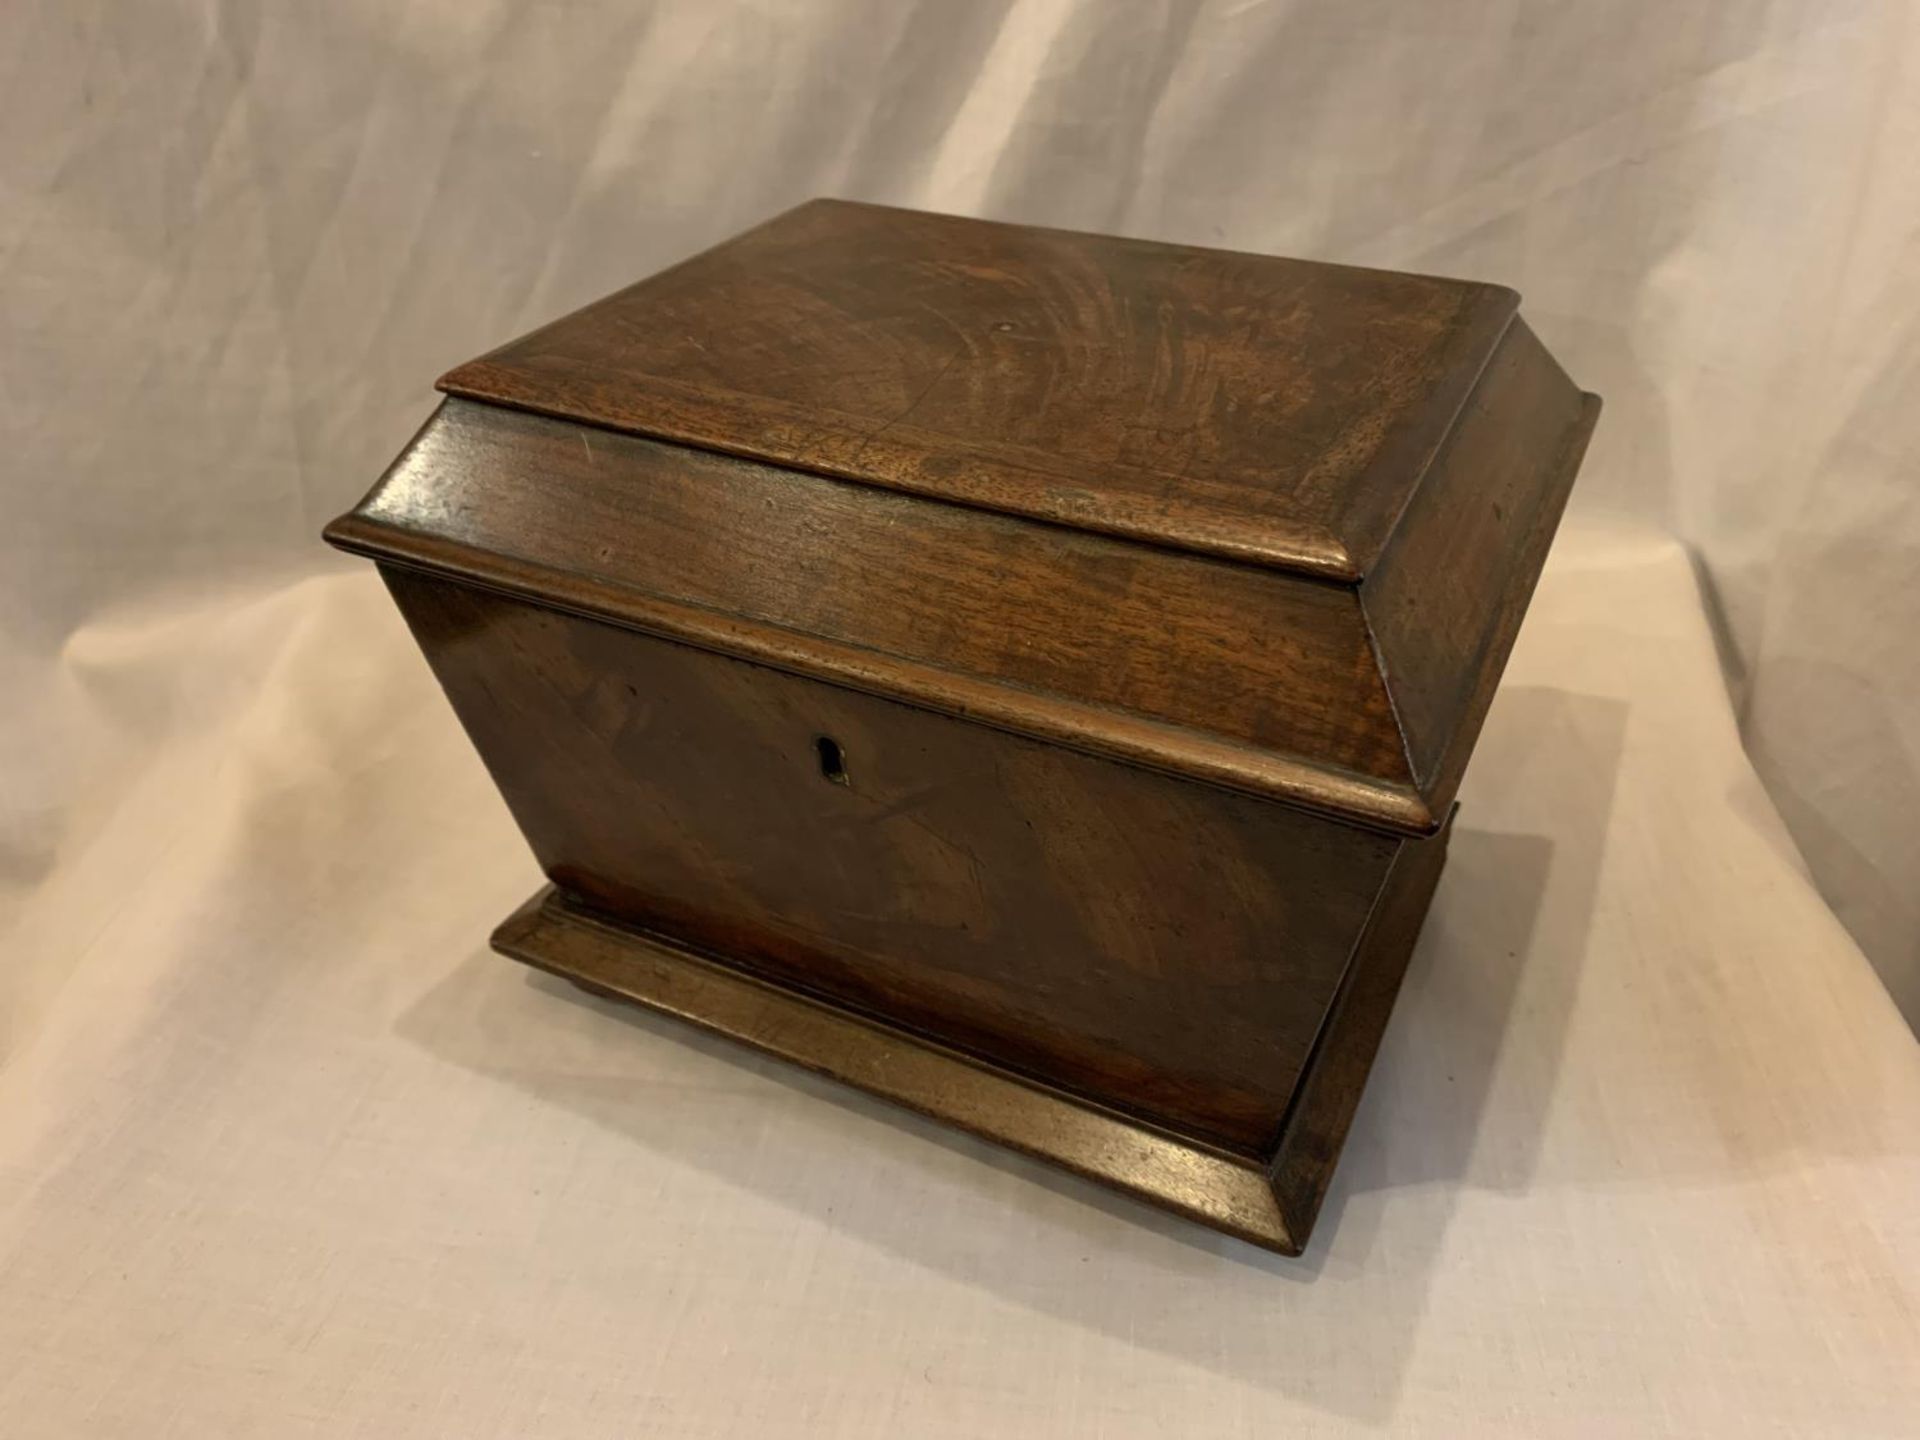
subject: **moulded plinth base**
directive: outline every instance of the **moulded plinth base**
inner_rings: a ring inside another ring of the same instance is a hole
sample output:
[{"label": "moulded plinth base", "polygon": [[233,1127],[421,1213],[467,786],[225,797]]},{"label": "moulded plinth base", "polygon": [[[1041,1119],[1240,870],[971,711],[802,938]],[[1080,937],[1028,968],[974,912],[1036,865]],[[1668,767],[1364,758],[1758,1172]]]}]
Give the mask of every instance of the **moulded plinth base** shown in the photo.
[{"label": "moulded plinth base", "polygon": [[664,938],[584,909],[550,886],[539,892],[498,928],[491,941],[500,952],[604,995],[673,1015],[1274,1251],[1297,1256],[1306,1243],[1346,1136],[1441,868],[1452,819],[1439,834],[1403,847],[1370,917],[1301,1079],[1285,1109],[1274,1154],[1242,1156],[1113,1109],[876,1019],[806,995]]}]

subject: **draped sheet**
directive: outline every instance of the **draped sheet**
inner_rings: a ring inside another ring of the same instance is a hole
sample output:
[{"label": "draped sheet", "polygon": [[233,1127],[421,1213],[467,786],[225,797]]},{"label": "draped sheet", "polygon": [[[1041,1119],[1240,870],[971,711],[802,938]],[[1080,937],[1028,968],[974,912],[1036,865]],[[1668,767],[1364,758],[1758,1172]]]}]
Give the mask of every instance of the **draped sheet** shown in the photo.
[{"label": "draped sheet", "polygon": [[[28,0],[0,9],[0,694],[0,1432],[10,1436],[786,1434],[1906,1434],[1920,1425],[1920,1059],[1895,1002],[1920,1014],[1920,491],[1920,211],[1916,12],[1890,4],[858,4],[211,4]],[[1460,834],[1319,1231],[1303,1261],[1275,1260],[673,1026],[589,1000],[484,952],[484,934],[538,876],[373,577],[324,555],[314,537],[412,433],[450,364],[817,193],[1489,279],[1519,287],[1530,324],[1608,409],[1465,790]]]}]

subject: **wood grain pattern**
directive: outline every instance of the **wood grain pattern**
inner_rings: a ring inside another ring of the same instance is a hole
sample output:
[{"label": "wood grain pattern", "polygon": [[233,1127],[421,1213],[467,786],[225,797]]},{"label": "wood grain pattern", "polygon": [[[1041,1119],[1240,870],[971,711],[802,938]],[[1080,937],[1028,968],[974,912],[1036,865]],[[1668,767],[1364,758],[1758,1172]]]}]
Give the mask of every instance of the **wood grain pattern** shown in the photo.
[{"label": "wood grain pattern", "polygon": [[[1511,292],[1407,276],[1002,226],[829,202],[807,206],[454,372],[446,388],[523,410],[451,400],[364,505],[329,530],[340,545],[1060,743],[1220,783],[1399,834],[1431,834],[1452,800],[1589,433],[1595,410],[1512,314]],[[709,447],[669,446],[603,427],[655,433]],[[566,425],[524,410],[596,422]]]},{"label": "wood grain pattern", "polygon": [[1435,807],[1451,803],[1526,609],[1598,413],[1599,401],[1576,390],[1525,324],[1516,321],[1375,568],[1360,587],[1360,600],[1375,639],[1417,787]]},{"label": "wood grain pattern", "polygon": [[1442,862],[1455,794],[1590,434],[1599,403],[1571,384],[1499,288],[831,203],[811,204],[453,372],[449,399],[362,504],[327,528],[331,542],[373,558],[553,885],[495,935],[500,949],[594,989],[672,1012],[1283,1252],[1298,1253],[1318,1213]]},{"label": "wood grain pattern", "polygon": [[[386,529],[386,557],[406,559],[405,535],[463,547],[480,565],[508,558],[538,570],[544,595],[573,577],[592,576],[633,593],[939,668],[1059,702],[1121,711],[1263,754],[1289,755],[1401,785],[1409,783],[1404,749],[1351,588],[1299,583],[1271,572],[1016,519],[454,400],[448,402],[360,509],[360,520]],[[779,660],[781,648],[746,646],[750,658]],[[919,685],[895,691],[922,699]]]},{"label": "wood grain pattern", "polygon": [[1312,1230],[1346,1140],[1446,858],[1455,812],[1451,811],[1437,835],[1401,844],[1329,1013],[1321,1035],[1306,1062],[1269,1161],[1269,1178],[1285,1231],[1302,1244]]},{"label": "wood grain pattern", "polygon": [[[1264,1153],[1398,843],[1289,809],[1048,746],[813,681],[398,570],[388,584],[549,878],[591,906],[1090,1096],[1252,1153]],[[815,742],[827,736],[846,759],[843,784],[823,775]]]},{"label": "wood grain pattern", "polygon": [[605,997],[634,1003],[683,1019],[1278,1253],[1299,1256],[1312,1232],[1443,862],[1449,832],[1403,844],[1269,1154],[1253,1157],[1217,1150],[1194,1136],[1168,1130],[871,1015],[757,977],[646,929],[592,913],[552,886],[531,898],[493,933],[494,948]]},{"label": "wood grain pattern", "polygon": [[1365,572],[1513,313],[1517,297],[1498,286],[1015,226],[834,201],[815,201],[450,373],[440,383],[451,393],[975,505],[1351,580]]},{"label": "wood grain pattern", "polygon": [[713,960],[662,936],[585,911],[548,886],[496,928],[492,945],[505,955],[567,979],[594,995],[645,1006],[787,1060],[1281,1254],[1299,1255],[1313,1218],[1282,1206],[1265,1162],[1225,1153],[889,1024]]}]

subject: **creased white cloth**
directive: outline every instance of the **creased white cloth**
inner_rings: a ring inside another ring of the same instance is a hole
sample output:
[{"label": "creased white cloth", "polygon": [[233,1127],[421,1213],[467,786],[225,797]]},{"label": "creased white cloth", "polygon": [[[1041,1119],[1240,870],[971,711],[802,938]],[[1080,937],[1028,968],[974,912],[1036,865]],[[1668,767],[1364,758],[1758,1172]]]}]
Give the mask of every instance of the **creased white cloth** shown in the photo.
[{"label": "creased white cloth", "polygon": [[1907,1435],[1920,1415],[1920,1050],[1877,979],[1815,891],[1738,744],[1686,558],[1657,534],[1579,524],[1561,537],[1470,775],[1451,859],[1315,1240],[1302,1261],[1276,1259],[675,1025],[591,999],[485,951],[484,936],[539,876],[373,575],[319,577],[235,603],[89,624],[67,647],[65,673],[97,722],[153,754],[96,840],[39,889],[7,951],[63,976],[0,1082],[0,1432],[11,1437],[869,1435]]},{"label": "creased white cloth", "polygon": [[[1920,1057],[1878,979],[1920,1018],[1920,226],[1920,9],[1865,0],[1189,4],[823,0],[805,5],[23,0],[0,8],[0,1428],[0,1436],[1440,1434],[1909,1435],[1920,1431]],[[427,413],[442,369],[813,194],[1483,278],[1520,287],[1530,323],[1606,409],[1563,536],[1469,778],[1461,833],[1319,1235],[1304,1262],[1275,1261],[668,1025],[615,1012],[484,953],[483,935],[538,877],[373,577],[322,555],[317,528],[356,498]]]}]

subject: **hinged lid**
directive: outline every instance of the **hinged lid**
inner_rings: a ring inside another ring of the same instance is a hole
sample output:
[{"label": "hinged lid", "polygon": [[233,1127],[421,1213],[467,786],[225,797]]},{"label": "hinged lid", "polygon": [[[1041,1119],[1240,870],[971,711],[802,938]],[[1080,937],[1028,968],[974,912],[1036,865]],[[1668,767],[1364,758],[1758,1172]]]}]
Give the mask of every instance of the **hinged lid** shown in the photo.
[{"label": "hinged lid", "polygon": [[1363,575],[1514,313],[1518,296],[1498,286],[1009,225],[823,199],[803,206],[451,372],[440,383],[450,393],[1012,513],[1350,580]]},{"label": "hinged lid", "polygon": [[441,382],[451,398],[362,505],[327,531],[343,547],[1055,741],[1204,778],[1394,831],[1426,832],[1444,816],[1542,561],[1596,411],[1515,317],[1512,292],[1484,285],[1009,226],[834,202],[814,202],[456,370]]}]

